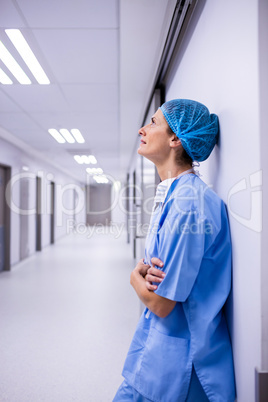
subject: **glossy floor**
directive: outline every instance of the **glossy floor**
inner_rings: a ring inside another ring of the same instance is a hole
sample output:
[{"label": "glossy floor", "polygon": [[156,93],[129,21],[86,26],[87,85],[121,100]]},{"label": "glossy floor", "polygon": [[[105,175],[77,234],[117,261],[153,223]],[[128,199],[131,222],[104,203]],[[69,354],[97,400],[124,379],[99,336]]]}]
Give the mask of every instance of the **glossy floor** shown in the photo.
[{"label": "glossy floor", "polygon": [[0,402],[35,402],[39,401],[54,402],[68,401],[89,402],[110,402],[122,380],[121,373],[123,364],[140,312],[140,304],[129,282],[129,275],[134,264],[131,254],[130,246],[126,244],[125,235],[116,240],[113,236],[96,234],[88,240],[85,236],[71,235],[60,240],[54,245],[31,257],[14,267],[11,272],[0,273]]}]

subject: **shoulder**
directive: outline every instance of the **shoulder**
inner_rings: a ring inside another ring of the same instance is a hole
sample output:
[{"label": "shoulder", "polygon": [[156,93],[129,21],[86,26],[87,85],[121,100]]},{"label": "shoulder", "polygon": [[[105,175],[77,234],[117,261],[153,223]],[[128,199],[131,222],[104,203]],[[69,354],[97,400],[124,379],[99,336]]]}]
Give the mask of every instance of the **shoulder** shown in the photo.
[{"label": "shoulder", "polygon": [[198,209],[208,203],[218,204],[219,208],[222,203],[222,201],[219,196],[215,193],[211,187],[204,182],[196,175],[185,175],[178,179],[174,185],[174,190],[170,198],[177,203],[178,202],[184,204],[186,208],[193,209]]}]

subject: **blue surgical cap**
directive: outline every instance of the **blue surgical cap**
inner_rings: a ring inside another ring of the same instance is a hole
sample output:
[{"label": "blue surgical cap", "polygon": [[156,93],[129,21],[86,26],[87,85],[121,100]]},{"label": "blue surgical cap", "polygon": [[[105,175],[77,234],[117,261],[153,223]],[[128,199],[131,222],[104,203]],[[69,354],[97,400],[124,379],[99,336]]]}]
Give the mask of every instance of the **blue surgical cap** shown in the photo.
[{"label": "blue surgical cap", "polygon": [[177,136],[180,140],[184,149],[191,158],[196,161],[202,161],[206,160],[212,151],[217,141],[219,126],[217,115],[210,113],[207,107],[200,103],[195,101],[184,99],[176,99],[164,103],[160,108],[167,122],[171,129]]}]

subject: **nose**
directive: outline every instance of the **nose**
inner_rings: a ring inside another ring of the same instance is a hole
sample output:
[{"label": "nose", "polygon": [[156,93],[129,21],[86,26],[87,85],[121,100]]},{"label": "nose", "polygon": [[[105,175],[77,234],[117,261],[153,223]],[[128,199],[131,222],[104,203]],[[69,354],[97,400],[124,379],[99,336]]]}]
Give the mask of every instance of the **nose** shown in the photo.
[{"label": "nose", "polygon": [[140,128],[138,132],[138,134],[143,136],[146,135],[145,131],[145,127],[147,126],[144,126]]}]

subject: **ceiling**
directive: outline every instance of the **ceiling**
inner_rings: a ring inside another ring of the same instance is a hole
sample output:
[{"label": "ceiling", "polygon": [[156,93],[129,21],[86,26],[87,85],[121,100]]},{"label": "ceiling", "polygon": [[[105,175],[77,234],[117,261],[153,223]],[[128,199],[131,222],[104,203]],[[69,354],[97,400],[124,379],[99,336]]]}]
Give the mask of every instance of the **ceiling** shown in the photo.
[{"label": "ceiling", "polygon": [[[5,134],[4,138],[24,148],[28,145],[37,158],[39,154],[63,171],[70,173],[80,181],[85,182],[85,166],[79,165],[73,160],[73,154],[78,152],[95,155],[98,161],[98,166],[107,174],[119,179],[124,179],[137,137],[137,133],[152,85],[175,5],[176,0],[75,0],[0,0],[0,39],[22,67],[32,81],[32,85],[20,85],[0,60],[0,67],[13,79],[14,85],[0,85],[0,126]],[[5,28],[19,28],[45,71],[50,81],[50,85],[39,85],[5,33]],[[79,128],[85,139],[85,144],[58,144],[48,133],[48,128]]]}]

